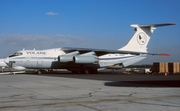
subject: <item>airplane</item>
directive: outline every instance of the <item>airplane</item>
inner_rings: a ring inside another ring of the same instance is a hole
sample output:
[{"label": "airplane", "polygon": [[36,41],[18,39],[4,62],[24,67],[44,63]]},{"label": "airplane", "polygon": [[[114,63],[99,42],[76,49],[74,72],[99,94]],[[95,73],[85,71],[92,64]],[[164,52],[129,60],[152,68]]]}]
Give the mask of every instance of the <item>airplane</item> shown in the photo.
[{"label": "airplane", "polygon": [[10,67],[3,61],[6,59],[0,59],[0,66],[3,73],[3,69],[6,67]]},{"label": "airplane", "polygon": [[164,26],[175,25],[174,23],[165,23],[161,24],[152,24],[144,25],[132,24],[131,27],[134,28],[135,33],[134,34],[128,43],[123,47],[116,50],[95,49],[87,48],[80,48],[66,47],[50,49],[40,50],[24,50],[24,49],[13,54],[6,58],[4,61],[9,66],[17,70],[34,69],[38,69],[37,73],[41,74],[43,70],[48,69],[66,69],[72,72],[73,73],[97,73],[98,71],[106,69],[110,67],[119,68],[123,68],[140,61],[146,58],[147,55],[168,56],[170,55],[168,54],[162,54],[148,53],[147,50],[147,46],[154,30],[158,27]]},{"label": "airplane", "polygon": [[0,59],[0,67],[8,67],[8,65],[4,62],[5,58],[4,59]]}]

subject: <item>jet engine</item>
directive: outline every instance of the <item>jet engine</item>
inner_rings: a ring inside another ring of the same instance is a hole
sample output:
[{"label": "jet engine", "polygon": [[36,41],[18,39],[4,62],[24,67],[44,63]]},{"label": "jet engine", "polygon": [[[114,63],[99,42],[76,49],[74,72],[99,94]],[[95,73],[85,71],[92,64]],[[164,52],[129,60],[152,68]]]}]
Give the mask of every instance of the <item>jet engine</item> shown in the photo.
[{"label": "jet engine", "polygon": [[73,58],[73,62],[76,63],[82,63],[87,64],[94,63],[98,63],[99,61],[99,59],[95,56],[74,56]]},{"label": "jet engine", "polygon": [[73,62],[73,56],[80,54],[79,53],[79,51],[73,51],[75,52],[66,53],[68,54],[58,56],[58,61],[61,62]]},{"label": "jet engine", "polygon": [[73,60],[73,55],[60,55],[62,56],[58,56],[58,61],[61,62],[72,62]]}]

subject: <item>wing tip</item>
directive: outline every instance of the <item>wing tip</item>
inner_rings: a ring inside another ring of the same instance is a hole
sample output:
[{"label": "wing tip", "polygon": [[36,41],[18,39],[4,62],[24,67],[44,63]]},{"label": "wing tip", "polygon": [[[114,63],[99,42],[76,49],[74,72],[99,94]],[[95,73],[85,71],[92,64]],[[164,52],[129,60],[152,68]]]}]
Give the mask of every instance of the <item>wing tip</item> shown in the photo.
[{"label": "wing tip", "polygon": [[177,24],[173,22],[169,22],[170,25],[175,25]]},{"label": "wing tip", "polygon": [[170,56],[170,54],[165,54],[161,53],[163,54],[158,54],[158,56]]}]

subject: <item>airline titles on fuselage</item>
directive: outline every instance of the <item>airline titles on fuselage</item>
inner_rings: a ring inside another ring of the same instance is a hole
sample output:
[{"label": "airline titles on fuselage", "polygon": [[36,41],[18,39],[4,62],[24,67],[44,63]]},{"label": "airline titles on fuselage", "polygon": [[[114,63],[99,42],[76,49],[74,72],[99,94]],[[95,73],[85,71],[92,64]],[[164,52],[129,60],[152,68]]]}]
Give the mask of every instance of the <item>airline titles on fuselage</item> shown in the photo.
[{"label": "airline titles on fuselage", "polygon": [[46,52],[44,52],[36,51],[38,52],[34,51],[35,52],[30,51],[25,53],[30,54],[42,55],[46,55]]}]

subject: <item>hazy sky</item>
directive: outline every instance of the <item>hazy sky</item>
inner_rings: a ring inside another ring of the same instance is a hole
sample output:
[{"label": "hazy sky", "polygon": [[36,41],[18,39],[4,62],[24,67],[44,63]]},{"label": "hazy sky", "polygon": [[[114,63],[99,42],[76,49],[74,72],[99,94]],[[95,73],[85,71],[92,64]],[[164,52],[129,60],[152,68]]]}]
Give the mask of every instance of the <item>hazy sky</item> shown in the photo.
[{"label": "hazy sky", "polygon": [[147,63],[147,64],[159,61],[174,62],[180,62],[180,0],[0,0],[0,48],[1,52],[0,54],[0,58],[6,57],[15,52],[24,48],[27,49],[43,49],[63,47],[83,47],[87,48],[110,49],[117,49],[122,47],[127,43],[134,33],[133,28],[130,27],[131,24],[141,24],[162,23],[173,22],[177,24],[173,26],[160,27],[155,30],[148,46],[148,51],[154,53],[168,53],[172,55],[168,57],[148,56],[146,59],[138,63]]}]

